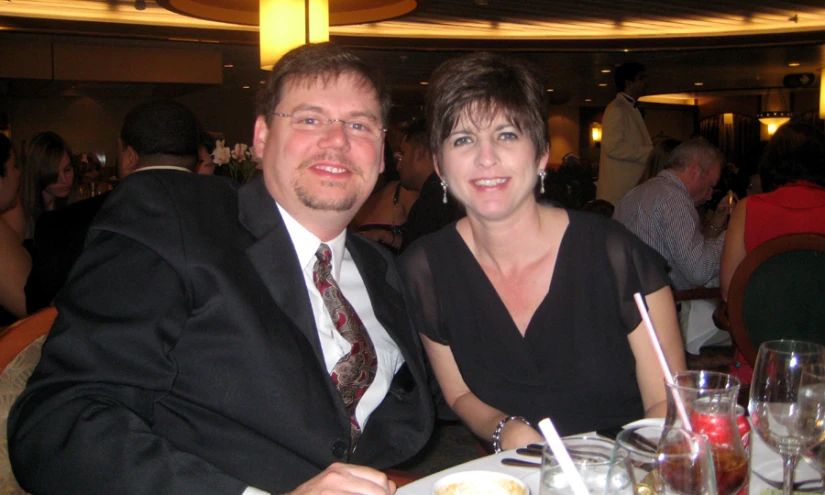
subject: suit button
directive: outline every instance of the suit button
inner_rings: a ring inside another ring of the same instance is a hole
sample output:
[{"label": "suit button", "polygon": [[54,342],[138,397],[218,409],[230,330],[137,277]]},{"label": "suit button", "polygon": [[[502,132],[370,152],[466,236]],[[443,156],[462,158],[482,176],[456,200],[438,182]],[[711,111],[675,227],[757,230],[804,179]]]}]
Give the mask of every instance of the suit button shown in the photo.
[{"label": "suit button", "polygon": [[343,441],[339,440],[334,443],[332,450],[333,455],[338,458],[343,458],[346,456],[348,449],[348,444]]}]

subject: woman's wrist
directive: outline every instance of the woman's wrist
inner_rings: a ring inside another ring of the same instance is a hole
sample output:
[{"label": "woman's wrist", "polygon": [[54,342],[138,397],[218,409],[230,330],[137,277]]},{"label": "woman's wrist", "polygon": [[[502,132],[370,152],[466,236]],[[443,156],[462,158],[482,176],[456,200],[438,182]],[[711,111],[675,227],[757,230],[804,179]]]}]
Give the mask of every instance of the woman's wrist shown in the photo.
[{"label": "woman's wrist", "polygon": [[507,425],[512,422],[520,423],[532,429],[532,424],[522,416],[508,416],[500,421],[496,427],[492,436],[492,441],[494,452],[500,452],[503,450],[502,445],[502,439],[504,430]]}]

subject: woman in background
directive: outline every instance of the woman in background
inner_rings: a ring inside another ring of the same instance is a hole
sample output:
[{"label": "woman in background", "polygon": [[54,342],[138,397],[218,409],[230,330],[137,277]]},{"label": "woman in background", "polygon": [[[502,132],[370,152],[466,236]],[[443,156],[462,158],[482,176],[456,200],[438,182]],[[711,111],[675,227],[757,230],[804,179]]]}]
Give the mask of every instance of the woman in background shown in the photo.
[{"label": "woman in background", "polygon": [[[7,325],[24,316],[26,311],[24,288],[31,266],[31,259],[28,253],[22,245],[22,240],[11,226],[5,221],[0,218],[0,326]],[[10,140],[4,134],[0,134],[0,213],[5,213],[14,207],[17,203],[21,173],[17,166],[16,157]]]},{"label": "woman in background", "polygon": [[33,238],[35,221],[43,212],[50,211],[65,204],[72,189],[74,177],[74,169],[71,162],[71,152],[65,141],[58,134],[51,132],[42,132],[35,135],[25,146],[22,173],[20,196],[25,231],[23,235],[24,240]]},{"label": "woman in background", "polygon": [[720,283],[723,299],[727,300],[731,280],[736,269],[748,253],[764,242],[783,235],[806,233],[825,234],[825,134],[817,128],[807,124],[798,123],[782,125],[773,136],[764,152],[759,168],[763,193],[749,196],[738,203],[732,213],[727,231],[720,269]]},{"label": "woman in background", "polygon": [[646,162],[645,170],[642,175],[637,185],[641,184],[652,178],[657,176],[666,166],[674,149],[682,142],[680,140],[667,138],[660,141],[651,151]]},{"label": "woman in background", "polygon": [[467,217],[415,242],[399,260],[409,291],[413,318],[447,403],[475,434],[503,450],[543,440],[531,425],[549,416],[563,435],[620,425],[647,416],[664,416],[667,407],[664,380],[633,298],[635,292],[644,293],[661,342],[674,372],[685,369],[684,352],[663,258],[615,222],[590,214],[539,205],[534,191],[549,156],[546,91],[534,73],[510,57],[479,53],[444,62],[432,75],[426,106],[431,148],[444,188],[466,207]]}]

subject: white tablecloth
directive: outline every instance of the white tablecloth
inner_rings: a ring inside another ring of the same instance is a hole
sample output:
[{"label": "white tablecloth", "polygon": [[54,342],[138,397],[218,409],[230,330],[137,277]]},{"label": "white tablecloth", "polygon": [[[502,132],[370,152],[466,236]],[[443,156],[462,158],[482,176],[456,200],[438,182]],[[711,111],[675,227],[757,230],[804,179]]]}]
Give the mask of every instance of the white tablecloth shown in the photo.
[{"label": "white tablecloth", "polygon": [[[431,495],[433,483],[443,476],[456,472],[478,470],[487,470],[505,473],[523,480],[531,488],[531,495],[538,495],[539,468],[505,466],[501,463],[501,459],[508,457],[540,462],[540,458],[523,456],[517,454],[512,450],[474,460],[429,476],[398,489],[397,495]],[[751,438],[751,469],[771,479],[782,480],[782,462],[778,454],[770,450],[753,431]],[[749,488],[749,495],[781,494],[781,491],[773,490],[756,476],[751,473]],[[796,471],[796,481],[819,478],[818,473],[801,460]]]}]

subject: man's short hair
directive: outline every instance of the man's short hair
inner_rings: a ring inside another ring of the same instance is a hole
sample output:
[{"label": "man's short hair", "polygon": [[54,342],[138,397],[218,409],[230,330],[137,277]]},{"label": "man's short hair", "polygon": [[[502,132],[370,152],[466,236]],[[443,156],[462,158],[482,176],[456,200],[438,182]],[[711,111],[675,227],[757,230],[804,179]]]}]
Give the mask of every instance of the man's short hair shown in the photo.
[{"label": "man's short hair", "polygon": [[200,133],[200,126],[194,114],[184,105],[173,100],[161,99],[143,103],[133,108],[126,116],[121,130],[120,137],[123,146],[131,146],[139,156],[144,157],[155,155],[170,155],[180,157],[193,157],[193,163],[197,159]]},{"label": "man's short hair", "polygon": [[645,68],[642,64],[635,62],[628,62],[620,65],[614,72],[614,79],[618,91],[624,91],[626,88],[626,81],[633,81],[639,73],[644,72]]},{"label": "man's short hair", "polygon": [[696,137],[688,140],[677,146],[673,151],[666,167],[668,169],[683,170],[693,163],[697,163],[703,174],[717,164],[721,166],[724,162],[724,157],[718,148],[705,139],[700,137]]},{"label": "man's short hair", "polygon": [[536,158],[541,157],[550,148],[547,119],[548,111],[545,87],[538,75],[523,62],[508,56],[482,52],[470,54],[449,60],[441,64],[432,75],[426,100],[426,113],[430,128],[429,142],[432,153],[440,159],[444,140],[450,135],[458,121],[465,114],[484,123],[488,122],[500,112],[520,132],[529,137],[534,145]]},{"label": "man's short hair", "polygon": [[417,120],[413,120],[406,129],[404,133],[404,140],[412,145],[419,145],[424,147],[429,152],[428,132],[427,121],[423,119],[419,119]]},{"label": "man's short hair", "polygon": [[391,104],[389,93],[382,76],[353,53],[330,43],[305,44],[287,53],[275,64],[262,89],[258,96],[257,115],[264,117],[267,125],[271,125],[275,110],[282,99],[285,87],[291,84],[300,84],[309,85],[319,82],[326,84],[345,74],[353,75],[360,79],[364,87],[371,87],[375,92],[381,108],[381,123],[386,124]]}]

